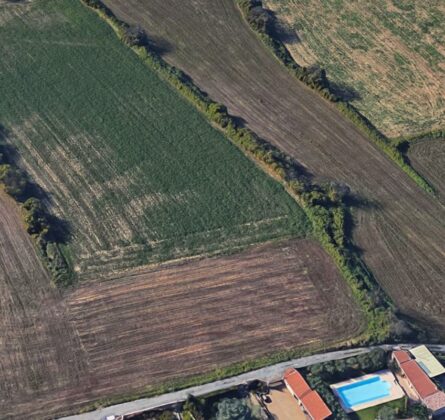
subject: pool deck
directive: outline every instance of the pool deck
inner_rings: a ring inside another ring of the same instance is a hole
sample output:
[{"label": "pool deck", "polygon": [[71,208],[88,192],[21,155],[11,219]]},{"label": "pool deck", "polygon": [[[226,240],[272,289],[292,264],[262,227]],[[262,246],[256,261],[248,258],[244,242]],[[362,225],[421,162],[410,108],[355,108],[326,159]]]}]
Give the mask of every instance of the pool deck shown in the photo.
[{"label": "pool deck", "polygon": [[[399,399],[405,396],[404,392],[397,382],[393,373],[389,370],[383,370],[356,378],[334,384],[330,386],[332,390],[338,399],[343,409],[348,413],[359,411],[371,407]],[[391,384],[390,395],[364,403],[355,405],[351,407],[345,406],[342,399],[337,390],[337,389],[347,385],[369,379],[378,375],[383,380],[388,382]]]}]

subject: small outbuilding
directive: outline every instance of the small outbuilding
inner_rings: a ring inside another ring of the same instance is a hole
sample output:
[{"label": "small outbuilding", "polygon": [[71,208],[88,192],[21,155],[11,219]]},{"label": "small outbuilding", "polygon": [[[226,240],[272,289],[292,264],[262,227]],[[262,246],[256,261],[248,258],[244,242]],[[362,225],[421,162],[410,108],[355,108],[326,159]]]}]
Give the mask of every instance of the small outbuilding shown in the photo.
[{"label": "small outbuilding", "polygon": [[312,390],[303,377],[296,369],[291,368],[286,371],[283,378],[285,384],[290,393],[294,396],[306,414],[309,419],[316,420],[323,420],[329,418],[332,414],[332,413],[321,397],[316,391]]},{"label": "small outbuilding", "polygon": [[445,373],[445,369],[442,365],[437,359],[429,350],[425,345],[421,345],[410,350],[411,355],[414,356],[415,360],[430,378],[436,377]]}]

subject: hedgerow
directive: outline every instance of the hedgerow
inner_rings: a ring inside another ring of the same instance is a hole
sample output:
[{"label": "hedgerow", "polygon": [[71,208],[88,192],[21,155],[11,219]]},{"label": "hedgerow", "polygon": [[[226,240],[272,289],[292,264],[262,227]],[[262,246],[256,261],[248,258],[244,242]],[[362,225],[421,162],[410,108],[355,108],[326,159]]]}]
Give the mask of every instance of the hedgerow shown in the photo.
[{"label": "hedgerow", "polygon": [[[261,139],[250,129],[240,126],[235,118],[229,115],[225,106],[213,101],[190,81],[183,72],[165,62],[151,49],[149,39],[144,46],[130,46],[149,68],[155,70],[160,77],[167,81],[198,108],[211,121],[221,129],[231,141],[280,181],[305,211],[314,228],[314,234],[332,258],[349,285],[366,318],[367,328],[363,336],[357,338],[357,342],[382,342],[391,336],[391,326],[395,318],[392,304],[376,284],[375,280],[357,255],[347,234],[346,221],[349,217],[348,191],[344,191],[344,187],[333,184],[317,185],[308,179],[295,161],[275,147]],[[124,41],[125,34],[129,31],[130,26],[116,18],[111,11],[98,0],[80,0],[85,4],[91,6],[114,30],[119,38]],[[245,10],[258,6],[259,1],[241,0],[241,7]],[[255,23],[259,27],[268,27],[263,16],[260,22]]]},{"label": "hedgerow", "polygon": [[19,169],[9,157],[6,148],[4,144],[0,144],[0,183],[3,187],[4,191],[21,204],[22,216],[27,232],[32,236],[42,257],[44,262],[48,268],[56,285],[61,286],[66,286],[71,284],[73,280],[73,275],[61,250],[61,240],[59,221],[52,215],[48,211],[40,199],[34,195],[35,189],[28,177],[23,170]]},{"label": "hedgerow", "polygon": [[266,9],[263,6],[261,0],[236,0],[239,7],[245,19],[250,26],[256,33],[266,46],[270,48],[276,57],[289,69],[291,73],[308,86],[317,91],[325,98],[335,104],[338,110],[351,121],[383,151],[410,177],[423,189],[429,193],[435,195],[435,191],[425,178],[415,171],[401,152],[395,143],[391,141],[385,136],[364,116],[350,103],[345,101],[335,94],[326,75],[326,70],[317,68],[313,69],[299,66],[295,61],[285,46],[278,38],[275,33],[275,29],[276,25],[274,16]]}]

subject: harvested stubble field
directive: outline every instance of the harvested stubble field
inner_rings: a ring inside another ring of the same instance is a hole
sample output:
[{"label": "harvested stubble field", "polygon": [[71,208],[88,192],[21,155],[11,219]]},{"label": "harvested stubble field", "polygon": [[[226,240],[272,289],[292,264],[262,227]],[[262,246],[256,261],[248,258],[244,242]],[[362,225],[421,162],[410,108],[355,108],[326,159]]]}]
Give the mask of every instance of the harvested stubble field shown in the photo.
[{"label": "harvested stubble field", "polygon": [[23,230],[16,205],[10,198],[0,195],[0,283],[2,316],[0,320],[0,407],[2,419],[42,419],[77,410],[96,400],[148,390],[165,382],[207,372],[233,363],[252,359],[275,351],[348,339],[358,334],[362,327],[362,319],[341,277],[330,259],[319,245],[309,240],[297,240],[258,246],[237,255],[191,261],[142,269],[117,278],[88,282],[62,299],[54,288],[36,256],[29,237]]},{"label": "harvested stubble field", "polygon": [[439,200],[445,205],[445,138],[431,139],[426,138],[416,142],[410,146],[408,156],[413,167],[427,179],[433,185],[437,192]]},{"label": "harvested stubble field", "polygon": [[37,0],[28,4],[0,5],[0,66],[2,99],[0,105],[0,123],[6,127],[6,141],[17,148],[21,166],[47,194],[47,205],[71,226],[72,238],[65,251],[74,268],[83,278],[96,276],[101,273],[160,260],[229,250],[268,239],[287,236],[304,236],[308,228],[304,213],[276,182],[261,171],[219,132],[208,124],[204,117],[142,63],[137,56],[119,41],[110,27],[77,1],[63,0]]},{"label": "harvested stubble field", "polygon": [[423,323],[438,335],[445,336],[445,321],[443,303],[445,296],[445,211],[440,202],[421,190],[388,158],[330,104],[295,79],[269,52],[244,21],[233,0],[184,2],[179,0],[104,0],[106,4],[124,21],[142,24],[151,38],[162,45],[165,59],[185,71],[195,82],[214,99],[227,105],[230,113],[244,119],[249,127],[296,159],[318,179],[329,179],[347,183],[355,193],[368,202],[356,211],[355,241],[362,250],[364,258],[378,280],[403,313]]},{"label": "harvested stubble field", "polygon": [[40,406],[37,410],[41,414],[36,416],[42,418],[47,396],[52,395],[54,399],[61,398],[59,391],[76,386],[86,371],[87,361],[75,328],[69,320],[66,309],[57,290],[51,285],[51,281],[35,251],[31,239],[24,229],[16,203],[2,191],[0,192],[0,410],[2,419],[13,417],[20,419],[31,418],[37,401]]},{"label": "harvested stubble field", "polygon": [[426,131],[443,126],[445,119],[445,25],[445,3],[440,0],[421,1],[411,0],[375,0],[371,2],[366,0],[351,1],[345,0],[328,1],[318,0],[264,0],[265,6],[275,12],[283,29],[283,39],[298,64],[307,66],[318,65],[326,69],[329,77],[363,114],[388,136],[397,136]]},{"label": "harvested stubble field", "polygon": [[83,345],[88,354],[93,376],[99,379],[95,386],[103,393],[124,392],[132,387],[136,389],[161,380],[169,380],[208,371],[244,359],[248,359],[276,351],[289,349],[295,345],[318,344],[353,336],[360,331],[361,322],[346,286],[329,258],[318,244],[307,240],[299,240],[257,246],[240,254],[139,270],[119,278],[84,284],[69,297],[68,302],[71,318],[78,330]]}]

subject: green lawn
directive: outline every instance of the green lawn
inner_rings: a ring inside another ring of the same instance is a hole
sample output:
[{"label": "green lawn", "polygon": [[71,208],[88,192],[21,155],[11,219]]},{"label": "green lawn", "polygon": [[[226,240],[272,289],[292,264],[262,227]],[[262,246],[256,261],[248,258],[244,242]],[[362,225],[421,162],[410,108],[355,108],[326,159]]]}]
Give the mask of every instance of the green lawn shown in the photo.
[{"label": "green lawn", "polygon": [[403,411],[406,405],[406,398],[404,398],[379,405],[362,410],[350,415],[350,418],[356,420],[375,420],[380,409],[385,406],[390,407],[396,410]]},{"label": "green lawn", "polygon": [[278,183],[263,173],[219,132],[211,127],[202,115],[143,64],[134,54],[118,40],[110,28],[77,0],[36,0],[31,3],[0,5],[0,92],[0,123],[6,128],[6,140],[18,149],[22,166],[48,194],[47,202],[56,214],[68,221],[72,229],[72,238],[65,250],[77,272],[84,275],[207,252],[228,251],[252,243],[280,237],[306,235],[309,228],[303,212]]}]

